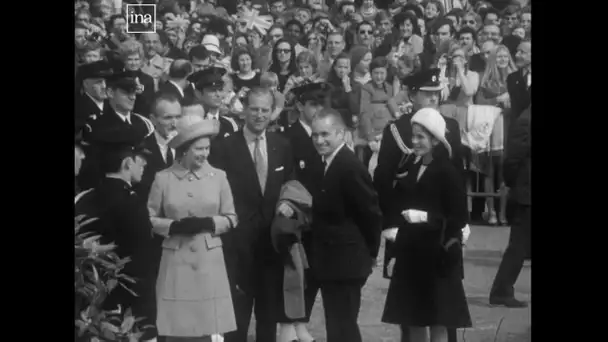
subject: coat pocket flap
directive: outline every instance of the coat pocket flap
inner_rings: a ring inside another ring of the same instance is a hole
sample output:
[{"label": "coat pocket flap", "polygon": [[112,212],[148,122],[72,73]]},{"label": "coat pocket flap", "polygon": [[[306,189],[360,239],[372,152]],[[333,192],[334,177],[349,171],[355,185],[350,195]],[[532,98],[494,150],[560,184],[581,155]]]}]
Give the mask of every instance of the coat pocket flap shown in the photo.
[{"label": "coat pocket flap", "polygon": [[222,242],[221,238],[217,236],[215,237],[214,237],[209,234],[206,234],[204,235],[207,248],[209,250],[222,246]]}]

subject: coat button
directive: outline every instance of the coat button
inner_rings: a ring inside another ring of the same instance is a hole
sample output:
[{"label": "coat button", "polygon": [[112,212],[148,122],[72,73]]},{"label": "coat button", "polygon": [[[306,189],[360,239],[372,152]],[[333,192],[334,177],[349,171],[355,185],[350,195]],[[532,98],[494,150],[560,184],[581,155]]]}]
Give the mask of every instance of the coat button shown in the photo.
[{"label": "coat button", "polygon": [[187,194],[188,197],[193,197],[193,193],[189,192]]}]

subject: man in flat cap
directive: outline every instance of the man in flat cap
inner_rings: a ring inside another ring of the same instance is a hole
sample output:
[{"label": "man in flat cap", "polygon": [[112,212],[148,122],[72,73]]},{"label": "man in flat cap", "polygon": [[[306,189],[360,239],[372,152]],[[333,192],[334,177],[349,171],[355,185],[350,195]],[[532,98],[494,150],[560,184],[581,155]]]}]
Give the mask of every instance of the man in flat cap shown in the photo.
[{"label": "man in flat cap", "polygon": [[[131,76],[131,74],[125,71],[118,71],[107,77],[107,91],[108,99],[100,116],[93,115],[88,118],[86,127],[84,133],[85,140],[92,142],[99,136],[98,132],[104,132],[121,127],[132,127],[131,133],[134,134],[134,139],[142,140],[154,132],[154,125],[150,120],[132,111],[135,104],[137,83]],[[83,191],[96,186],[101,176],[95,167],[96,161],[91,158],[89,158],[84,161],[83,169],[79,177],[79,185]]]},{"label": "man in flat cap", "polygon": [[196,99],[201,102],[205,111],[205,119],[212,119],[220,121],[220,131],[216,138],[222,139],[236,132],[239,128],[235,121],[231,118],[220,114],[220,109],[224,96],[224,82],[222,78],[226,71],[225,69],[212,66],[194,73],[188,77],[193,86]]},{"label": "man in flat cap", "polygon": [[[132,260],[126,264],[123,273],[135,279],[135,284],[127,285],[138,295],[135,296],[120,286],[116,286],[104,301],[104,309],[115,310],[120,305],[123,312],[130,307],[135,317],[145,317],[140,326],[155,325],[156,313],[154,272],[158,265],[150,262],[152,243],[152,229],[145,201],[139,200],[131,185],[140,181],[146,164],[146,157],[150,151],[141,148],[133,127],[124,127],[115,127],[104,132],[96,131],[95,143],[98,153],[92,157],[99,160],[100,172],[104,175],[99,184],[82,195],[75,205],[75,215],[99,219],[83,227],[85,232],[92,231],[101,236],[100,243],[105,244],[114,243],[119,257],[124,258],[128,257]],[[153,327],[145,330],[142,340],[149,340],[156,337],[156,329]]]},{"label": "man in flat cap", "polygon": [[[384,277],[390,277],[387,267],[389,262],[392,258],[391,248],[396,234],[396,228],[403,219],[400,213],[403,209],[400,203],[394,203],[394,182],[405,175],[409,166],[413,164],[415,159],[412,142],[411,114],[405,114],[384,129],[378,160],[373,179],[375,188],[378,194],[381,209],[384,217],[383,226],[386,243],[384,261]],[[440,91],[444,88],[439,79],[440,70],[436,68],[422,70],[405,78],[402,83],[407,86],[409,99],[413,105],[411,113],[423,108],[432,108],[437,109],[439,104]],[[447,128],[446,138],[452,148],[452,160],[457,170],[461,170],[465,182],[464,165],[459,125],[455,119],[444,116]],[[448,329],[449,342],[456,342],[456,329]],[[402,342],[409,341],[409,333],[406,327],[402,327]]]},{"label": "man in flat cap", "polygon": [[[326,83],[309,83],[292,89],[292,91],[296,96],[296,107],[299,113],[299,119],[284,131],[284,135],[289,141],[292,147],[293,155],[293,167],[295,171],[295,179],[299,181],[312,196],[320,185],[323,171],[323,165],[321,157],[315,148],[311,138],[312,131],[311,126],[314,118],[318,112],[328,105],[327,101],[331,86]],[[309,268],[306,275],[306,285],[304,293],[305,299],[305,318],[293,320],[282,313],[278,316],[280,328],[281,341],[289,341],[293,340],[308,341],[314,340],[306,328],[319,288],[312,272]],[[304,231],[301,237],[307,259],[310,260],[312,253],[312,231]]]},{"label": "man in flat cap", "polygon": [[92,115],[99,116],[103,113],[105,102],[107,98],[106,89],[106,78],[112,74],[112,70],[109,64],[103,60],[91,63],[81,65],[77,71],[77,81],[79,84],[79,88],[75,98],[75,121],[86,119]]}]

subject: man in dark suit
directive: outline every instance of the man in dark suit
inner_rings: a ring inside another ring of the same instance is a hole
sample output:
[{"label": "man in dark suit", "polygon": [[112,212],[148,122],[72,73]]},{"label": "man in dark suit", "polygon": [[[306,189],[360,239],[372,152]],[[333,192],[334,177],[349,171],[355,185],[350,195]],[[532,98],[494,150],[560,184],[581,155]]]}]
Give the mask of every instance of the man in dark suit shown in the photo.
[{"label": "man in dark suit", "polygon": [[378,198],[367,169],[349,148],[345,146],[344,138],[346,127],[339,112],[333,109],[323,109],[316,116],[312,124],[312,139],[316,149],[323,159],[324,173],[319,190],[313,196],[312,251],[311,268],[320,286],[325,314],[327,337],[327,342],[361,342],[362,338],[357,322],[361,301],[361,290],[375,265],[379,249],[382,224],[382,216],[378,202]]},{"label": "man in dark suit", "polygon": [[510,233],[509,242],[500,265],[490,292],[490,305],[502,305],[513,308],[522,308],[527,307],[527,303],[514,298],[514,285],[521,271],[530,244],[531,222],[531,105],[522,113],[512,127],[507,140],[506,155],[503,164],[503,172],[505,184],[509,189],[509,195],[515,203],[515,211]]},{"label": "man in dark suit", "polygon": [[225,342],[246,342],[249,323],[255,299],[256,333],[256,341],[274,341],[276,337],[277,309],[284,310],[282,303],[278,303],[279,295],[282,291],[282,276],[283,264],[279,255],[274,249],[271,242],[270,227],[276,213],[289,217],[293,214],[287,205],[277,205],[282,185],[293,177],[293,157],[289,142],[279,134],[266,131],[270,121],[270,116],[275,108],[274,97],[268,89],[254,88],[248,95],[248,105],[246,111],[244,129],[212,144],[211,164],[225,171],[233,193],[235,207],[239,220],[239,226],[223,239],[226,264],[232,291],[232,295],[238,330],[225,335]]},{"label": "man in dark suit", "polygon": [[193,72],[193,68],[191,63],[187,60],[181,59],[177,59],[172,62],[169,71],[169,79],[165,82],[160,84],[158,93],[170,94],[177,98],[181,103],[184,99],[185,95],[184,91],[189,85],[187,78]]},{"label": "man in dark suit", "polygon": [[105,102],[107,98],[106,89],[106,77],[112,74],[112,70],[109,64],[105,60],[81,65],[77,72],[77,80],[80,84],[80,90],[75,97],[75,121],[80,122],[85,120],[92,116],[99,116],[103,113]]},{"label": "man in dark suit", "polygon": [[220,114],[220,107],[222,104],[224,93],[224,82],[222,78],[226,71],[225,69],[216,67],[210,67],[196,72],[188,77],[194,88],[195,98],[202,104],[205,111],[205,119],[212,119],[220,121],[220,131],[216,138],[225,138],[237,131],[239,128],[235,121],[231,118]]},{"label": "man in dark suit", "polygon": [[523,111],[530,106],[531,102],[531,41],[523,41],[518,47],[515,57],[515,62],[518,69],[517,71],[510,74],[507,78],[507,90],[509,94],[511,105],[511,117],[513,121],[516,120]]},{"label": "man in dark suit", "polygon": [[[312,131],[311,127],[314,116],[322,109],[328,95],[329,85],[325,83],[310,83],[293,89],[297,97],[296,106],[300,114],[299,120],[294,123],[285,130],[284,134],[291,144],[293,153],[293,165],[295,172],[295,177],[308,191],[312,195],[317,192],[324,169],[321,156],[317,152],[311,138]],[[297,335],[297,340],[310,341],[314,340],[306,328],[319,288],[318,282],[314,279],[314,274],[310,268],[306,273],[305,304],[306,319],[293,320],[286,317],[280,317],[281,328],[289,329],[288,325],[293,324],[292,336]],[[304,231],[302,235],[302,242],[308,260],[312,257],[312,231]]]},{"label": "man in dark suit", "polygon": [[[394,182],[405,174],[413,156],[412,141],[411,115],[405,114],[384,129],[378,159],[378,163],[374,173],[374,185],[379,197],[379,202],[384,217],[383,228],[390,229],[398,226],[403,219],[400,213],[401,209],[394,200]],[[439,94],[443,87],[439,80],[440,69],[435,68],[420,71],[405,78],[402,83],[408,87],[408,95],[413,106],[412,113],[428,107],[437,109],[439,102]],[[463,182],[465,182],[464,161],[463,147],[461,143],[460,130],[458,123],[455,119],[444,116],[446,123],[447,131],[446,138],[452,148],[452,161],[456,168],[462,172]],[[391,249],[393,241],[387,238],[385,250],[383,273],[385,277],[389,277],[387,267],[389,261],[392,257]],[[448,329],[448,342],[457,342],[456,329]],[[409,333],[402,327],[402,342],[409,342]]]},{"label": "man in dark suit", "polygon": [[132,127],[124,127],[115,127],[103,132],[97,132],[98,136],[95,141],[100,152],[97,156],[103,176],[98,186],[81,195],[75,206],[75,214],[99,219],[83,228],[83,232],[92,231],[101,236],[100,243],[105,244],[112,243],[116,244],[116,252],[120,258],[130,257],[131,261],[124,268],[123,273],[137,280],[134,284],[129,284],[130,289],[137,293],[137,296],[117,285],[104,301],[104,310],[115,310],[119,305],[125,310],[130,307],[136,317],[145,317],[141,324],[153,326],[145,330],[142,340],[149,340],[156,337],[155,320],[156,316],[155,287],[155,268],[159,267],[150,262],[152,244],[151,225],[146,204],[137,195],[132,189],[132,185],[140,181],[145,167],[148,151],[142,148]]},{"label": "man in dark suit", "polygon": [[[113,74],[107,78],[108,87],[107,90],[108,100],[101,115],[89,117],[83,136],[88,141],[93,142],[99,136],[98,132],[103,132],[121,127],[130,127],[135,139],[142,140],[153,133],[155,127],[150,120],[137,113],[132,112],[135,101],[137,85],[136,81],[132,78],[130,73],[123,72]],[[79,176],[79,185],[82,191],[96,186],[102,176],[97,169],[98,164],[95,157],[94,147],[91,152],[86,154],[92,157],[84,159],[83,168]]]}]

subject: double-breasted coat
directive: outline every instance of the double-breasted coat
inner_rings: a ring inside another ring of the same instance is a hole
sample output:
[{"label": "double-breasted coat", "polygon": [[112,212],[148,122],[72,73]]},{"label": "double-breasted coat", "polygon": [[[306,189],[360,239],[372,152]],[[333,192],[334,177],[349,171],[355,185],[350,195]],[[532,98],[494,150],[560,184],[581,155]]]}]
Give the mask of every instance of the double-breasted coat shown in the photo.
[{"label": "double-breasted coat", "polygon": [[[471,327],[471,321],[462,280],[463,269],[462,264],[461,231],[468,219],[466,196],[461,176],[446,157],[438,157],[428,164],[418,180],[422,161],[413,162],[405,177],[399,180],[395,188],[395,198],[401,210],[414,209],[428,212],[428,222],[412,224],[402,219],[393,248],[393,255],[396,259],[386,300],[382,321],[386,323],[399,324],[407,326],[431,326],[438,325],[453,328]],[[443,246],[452,238],[458,240],[446,250]]]},{"label": "double-breasted coat", "polygon": [[163,250],[156,286],[157,302],[157,326],[160,336],[197,337],[236,330],[236,324],[221,239],[217,235],[225,232],[216,230],[215,235],[207,232],[190,237],[177,235],[167,236],[172,222],[187,217],[213,217],[214,221],[223,219],[222,215],[228,216],[235,226],[237,224],[231,189],[224,172],[211,166],[207,163],[199,170],[194,172],[186,169],[179,163],[174,163],[171,167],[157,173],[149,194],[148,207],[154,232],[166,237],[162,244]]}]

